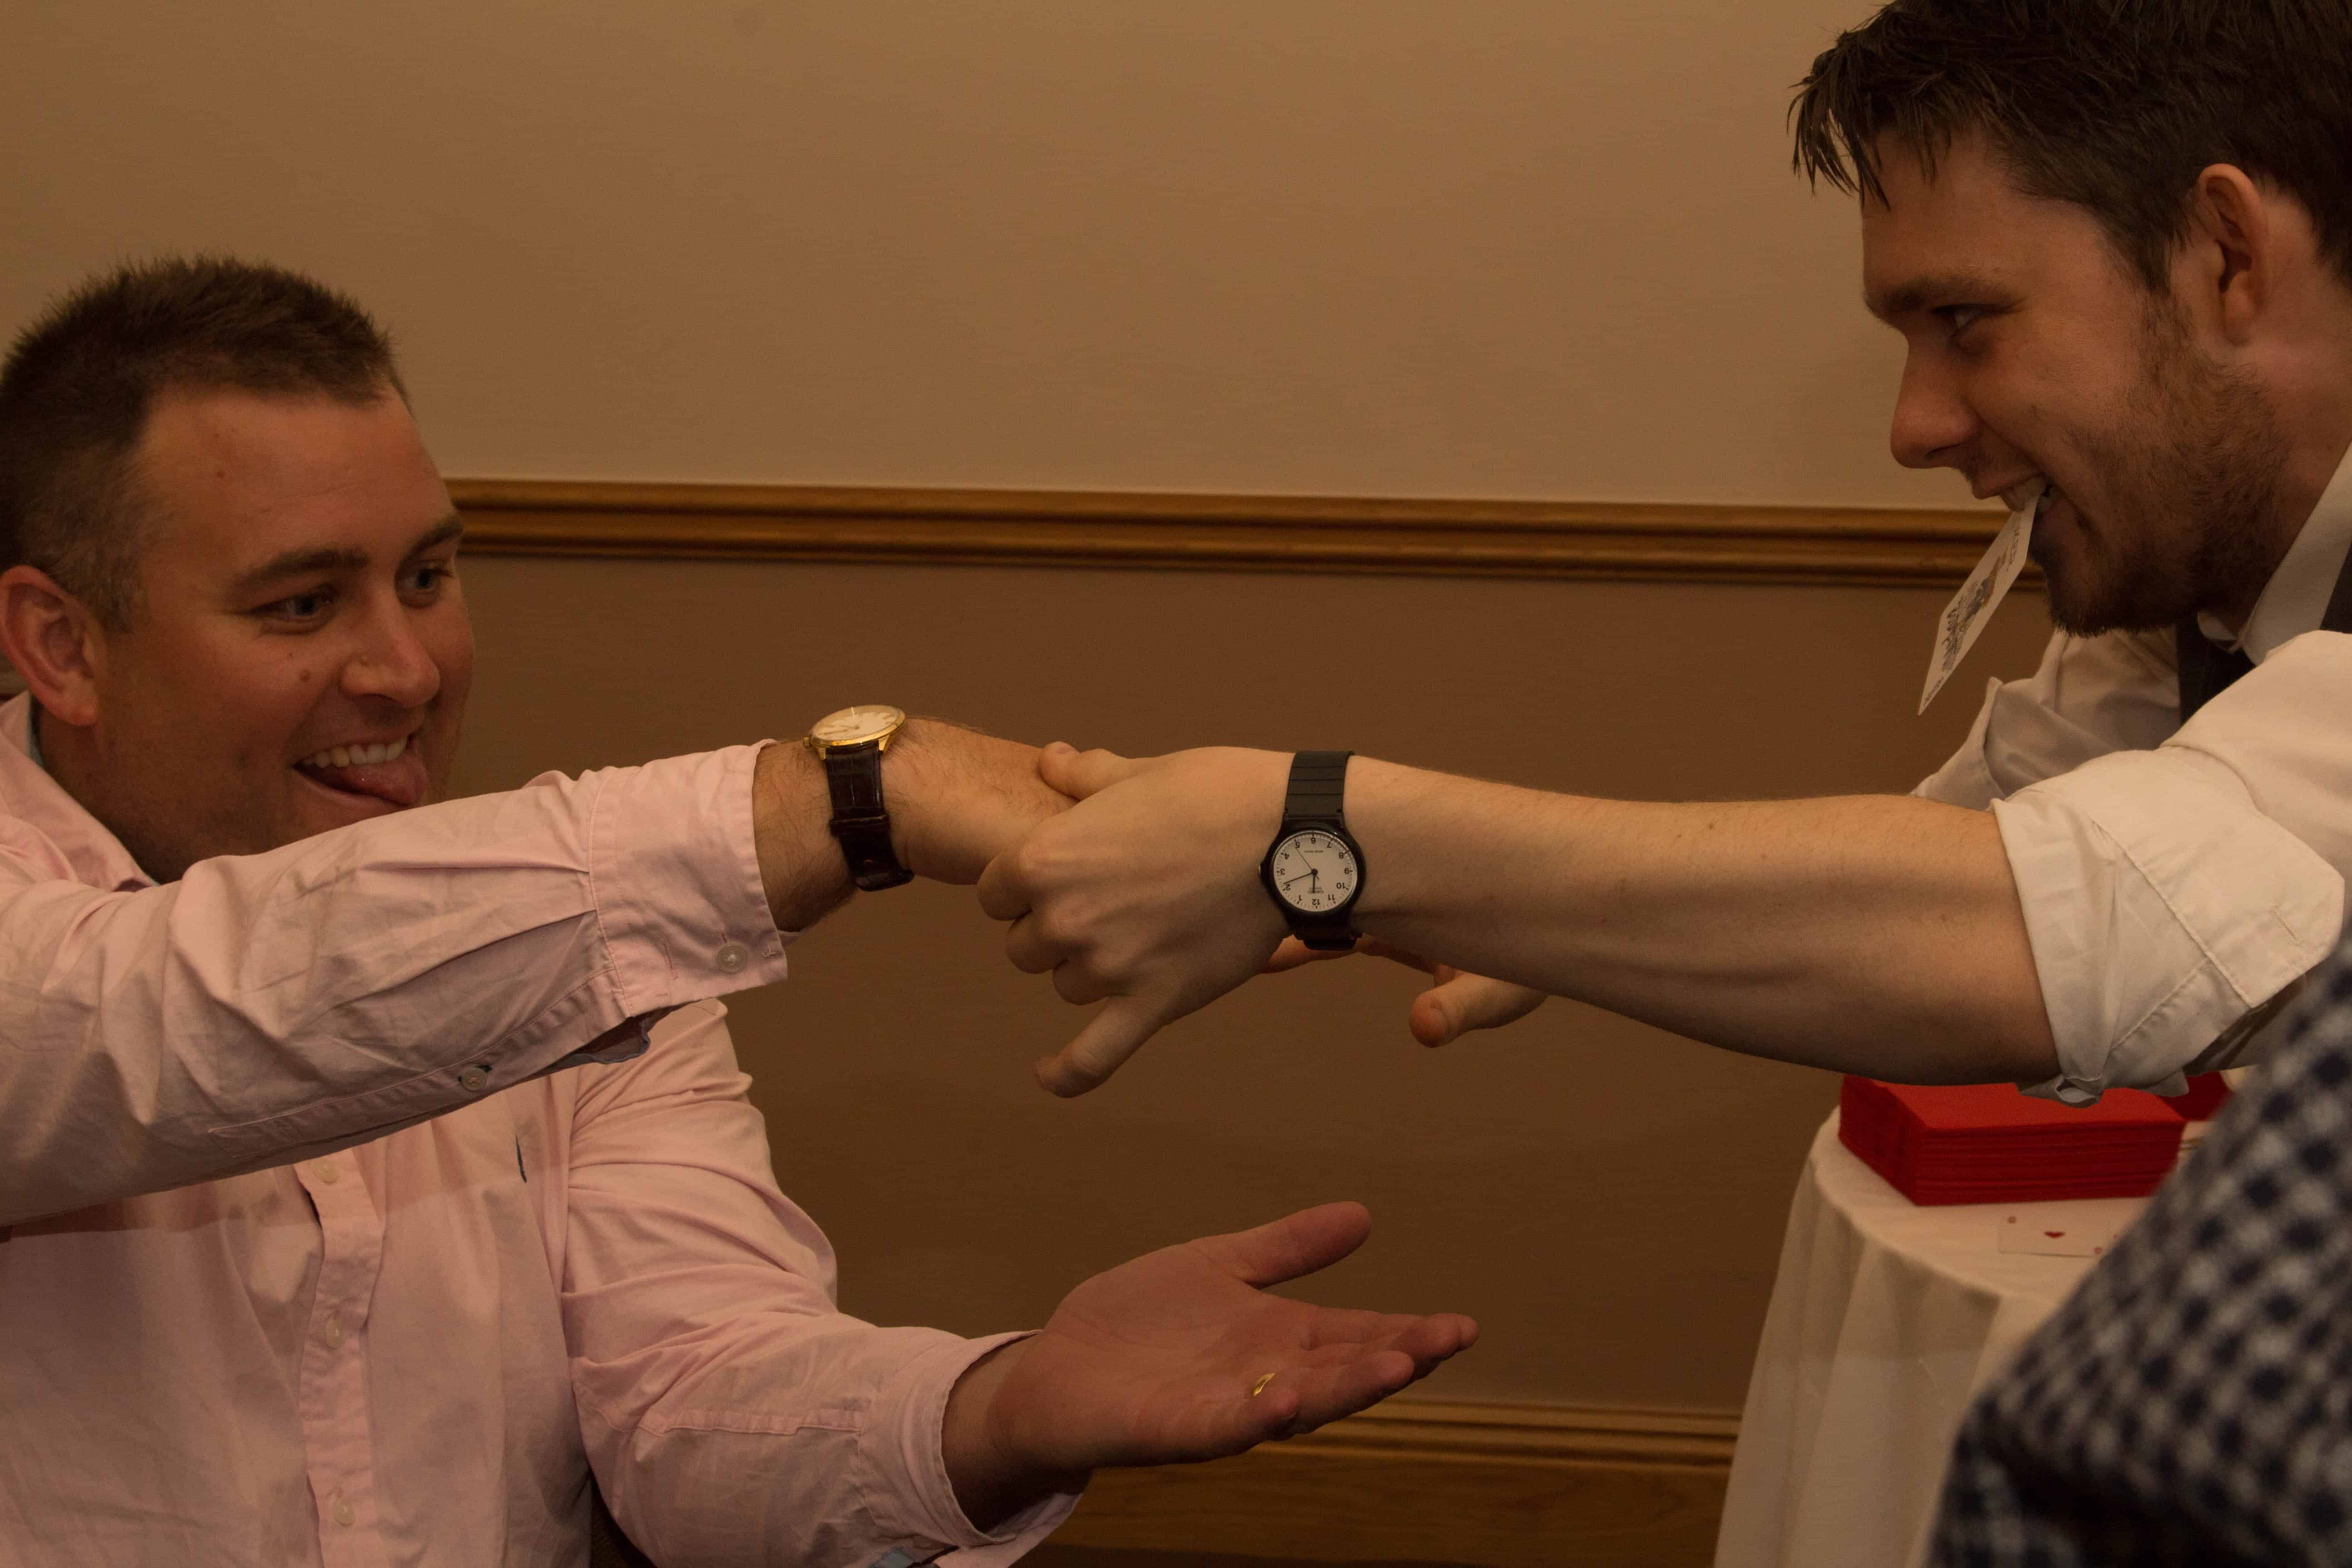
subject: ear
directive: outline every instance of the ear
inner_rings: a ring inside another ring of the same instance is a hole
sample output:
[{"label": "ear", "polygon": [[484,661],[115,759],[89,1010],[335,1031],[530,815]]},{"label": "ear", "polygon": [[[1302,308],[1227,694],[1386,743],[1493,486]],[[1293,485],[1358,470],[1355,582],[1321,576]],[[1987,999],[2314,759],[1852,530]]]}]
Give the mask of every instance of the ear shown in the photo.
[{"label": "ear", "polygon": [[64,723],[86,728],[99,717],[98,685],[105,657],[105,628],[89,608],[38,568],[21,564],[0,573],[0,647],[42,708]]},{"label": "ear", "polygon": [[2279,294],[2283,272],[2294,264],[2292,226],[2282,223],[2272,195],[2234,164],[2214,164],[2202,171],[2194,182],[2189,201],[2187,246],[2182,267],[2176,268],[2176,281],[2187,284],[2191,318],[2208,322],[2232,346],[2250,342],[2263,314]]}]

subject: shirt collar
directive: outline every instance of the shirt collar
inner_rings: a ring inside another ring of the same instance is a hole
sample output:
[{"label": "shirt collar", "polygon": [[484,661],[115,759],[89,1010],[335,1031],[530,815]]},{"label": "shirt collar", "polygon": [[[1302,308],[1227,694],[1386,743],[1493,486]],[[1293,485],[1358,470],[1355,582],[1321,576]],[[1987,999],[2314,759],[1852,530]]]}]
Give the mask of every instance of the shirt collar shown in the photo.
[{"label": "shirt collar", "polygon": [[2318,628],[2352,546],[2352,453],[2347,453],[2252,610],[2242,632],[2233,637],[2225,625],[2206,613],[2198,616],[2200,629],[2210,640],[2223,646],[2237,646],[2257,665],[2290,639]]},{"label": "shirt collar", "polygon": [[33,705],[29,694],[20,694],[0,704],[0,816],[13,817],[35,830],[66,859],[77,879],[100,889],[125,890],[154,885],[121,842],[52,777],[37,759],[31,722]]}]

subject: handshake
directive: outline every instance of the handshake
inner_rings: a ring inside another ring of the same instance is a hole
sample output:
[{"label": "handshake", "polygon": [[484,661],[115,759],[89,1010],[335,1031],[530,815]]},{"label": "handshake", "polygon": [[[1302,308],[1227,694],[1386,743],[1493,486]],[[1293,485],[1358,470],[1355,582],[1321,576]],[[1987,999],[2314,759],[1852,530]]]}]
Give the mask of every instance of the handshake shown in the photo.
[{"label": "handshake", "polygon": [[[1328,829],[1354,817],[1368,774],[1405,773],[1367,760],[1328,767],[1308,836],[1276,864],[1314,948],[1300,941],[1261,871],[1285,823],[1293,758],[1286,753],[1216,747],[1139,761],[1055,743],[1041,751],[929,720],[912,720],[889,736],[885,751],[831,763],[833,771],[877,770],[892,855],[908,873],[977,888],[984,912],[1009,924],[1007,955],[1024,973],[1048,973],[1064,1001],[1099,1008],[1066,1048],[1037,1064],[1039,1082],[1058,1095],[1080,1095],[1105,1080],[1159,1029],[1259,974],[1361,951],[1412,965],[1433,977],[1408,1017],[1414,1037],[1431,1046],[1524,1016],[1545,998],[1542,991],[1472,973],[1379,937],[1356,938],[1354,921],[1400,911],[1398,870]],[[896,710],[863,708],[819,726],[824,737],[888,726]],[[809,784],[774,776],[800,749],[776,747],[763,762],[763,802],[771,784],[809,800]],[[779,924],[804,924],[811,911],[805,887],[799,906],[779,905]],[[827,869],[842,865],[841,851],[806,845]],[[824,817],[841,822],[837,789]],[[844,835],[853,863],[859,853],[853,827]],[[789,818],[769,806],[761,826]]]}]

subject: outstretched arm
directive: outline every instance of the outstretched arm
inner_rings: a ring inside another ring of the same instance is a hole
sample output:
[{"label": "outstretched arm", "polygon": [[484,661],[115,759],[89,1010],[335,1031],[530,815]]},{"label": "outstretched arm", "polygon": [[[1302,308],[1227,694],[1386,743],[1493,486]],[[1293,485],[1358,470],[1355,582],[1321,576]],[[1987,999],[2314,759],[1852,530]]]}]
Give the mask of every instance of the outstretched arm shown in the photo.
[{"label": "outstretched arm", "polygon": [[[675,758],[392,814],[259,854],[200,859],[173,883],[123,891],[92,886],[31,823],[0,815],[0,1226],[323,1153],[475,1101],[592,1048],[620,1055],[641,1042],[641,1022],[688,1002],[781,979],[786,938],[846,898],[851,886],[817,763],[789,743]],[[1040,781],[1034,749],[919,720],[883,762],[901,858],[924,876],[969,884],[992,857],[1068,802]],[[106,879],[129,884],[136,873],[120,852]]]},{"label": "outstretched arm", "polygon": [[[1989,816],[1903,796],[1716,805],[1654,805],[1572,798],[1356,759],[1348,776],[1348,816],[1367,863],[1358,928],[1435,962],[1595,1004],[1730,1049],[1914,1082],[2046,1079],[2057,1065],[2021,908],[1996,824]],[[1289,761],[1286,754],[1217,748],[1141,762],[1064,749],[1046,754],[1045,776],[1087,801],[992,867],[980,886],[988,913],[1014,922],[1007,950],[1023,969],[1051,973],[1066,1000],[1109,1003],[1040,1075],[1056,1092],[1079,1093],[1099,1082],[1159,1027],[1231,989],[1264,966],[1284,930],[1255,872],[1278,823]]]}]

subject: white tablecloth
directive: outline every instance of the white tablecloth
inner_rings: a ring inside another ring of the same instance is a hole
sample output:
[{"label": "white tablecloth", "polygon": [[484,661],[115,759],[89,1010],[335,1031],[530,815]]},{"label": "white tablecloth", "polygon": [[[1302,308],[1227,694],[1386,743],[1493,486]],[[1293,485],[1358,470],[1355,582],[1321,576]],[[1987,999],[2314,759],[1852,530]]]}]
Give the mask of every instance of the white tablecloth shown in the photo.
[{"label": "white tablecloth", "polygon": [[1838,1142],[1834,1113],[1818,1133],[1795,1196],[1736,1449],[1716,1561],[1717,1568],[1886,1568],[1919,1563],[1952,1441],[1970,1396],[2062,1301],[2095,1259],[2003,1252],[1998,1237],[2007,1215],[2064,1215],[2069,1228],[2119,1226],[2145,1205],[2145,1198],[2044,1205],[1914,1206]]}]

